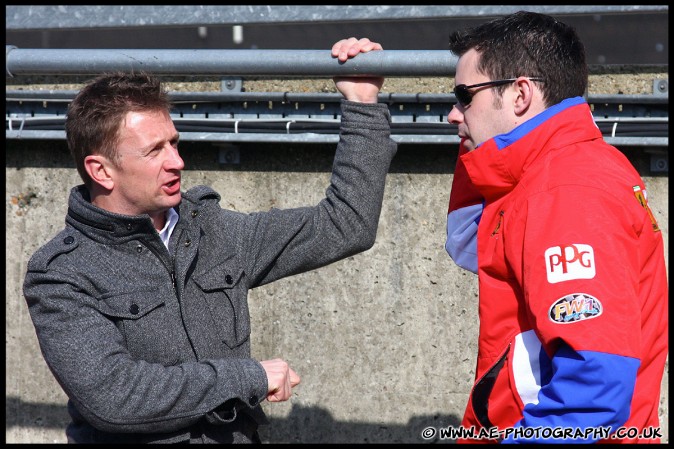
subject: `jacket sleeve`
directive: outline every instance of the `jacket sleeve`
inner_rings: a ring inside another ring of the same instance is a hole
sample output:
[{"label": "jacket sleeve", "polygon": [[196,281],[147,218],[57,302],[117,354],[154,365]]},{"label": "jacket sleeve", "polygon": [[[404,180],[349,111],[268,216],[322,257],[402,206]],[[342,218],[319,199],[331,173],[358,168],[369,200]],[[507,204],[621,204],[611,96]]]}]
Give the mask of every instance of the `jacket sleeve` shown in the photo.
[{"label": "jacket sleeve", "polygon": [[390,137],[390,117],[388,106],[384,104],[365,104],[342,100],[341,105],[342,114],[339,141],[337,145],[330,182],[323,199],[317,205],[287,209],[277,209],[251,214],[244,222],[239,235],[245,236],[241,250],[247,256],[247,272],[251,287],[265,284],[284,277],[317,268],[366,250],[372,247],[375,241],[387,175],[391,161],[397,150],[397,145]]},{"label": "jacket sleeve", "polygon": [[461,141],[451,188],[447,219],[447,236],[445,246],[447,252],[457,265],[473,273],[477,273],[477,231],[483,209],[483,198],[471,181],[461,157],[468,152],[462,141]]},{"label": "jacket sleeve", "polygon": [[[251,407],[266,398],[267,380],[263,367],[254,359],[215,359],[182,363],[170,366],[134,359],[127,350],[127,343],[112,319],[101,312],[99,302],[86,291],[85,280],[77,278],[75,274],[37,266],[34,257],[28,269],[24,285],[24,293],[43,356],[48,366],[82,418],[100,430],[117,433],[161,433],[181,431],[203,418],[212,421],[232,421],[236,415],[235,402],[240,407]],[[54,254],[46,254],[45,259],[53,259]],[[146,313],[141,308],[138,314]]]},{"label": "jacket sleeve", "polygon": [[[520,250],[512,245],[508,256],[523,287],[528,311],[551,367],[550,372],[541,373],[541,387],[536,401],[525,405],[522,419],[515,427],[555,429],[561,427],[588,431],[587,437],[547,438],[557,442],[594,442],[603,438],[601,433],[592,433],[591,429],[615,429],[624,425],[629,417],[641,352],[640,343],[642,336],[639,288],[639,236],[641,232],[635,225],[633,205],[598,189],[568,184],[562,189],[553,189],[531,196],[526,208],[510,217],[509,229],[519,229],[523,236]],[[506,438],[505,442],[543,442],[546,438]]]}]

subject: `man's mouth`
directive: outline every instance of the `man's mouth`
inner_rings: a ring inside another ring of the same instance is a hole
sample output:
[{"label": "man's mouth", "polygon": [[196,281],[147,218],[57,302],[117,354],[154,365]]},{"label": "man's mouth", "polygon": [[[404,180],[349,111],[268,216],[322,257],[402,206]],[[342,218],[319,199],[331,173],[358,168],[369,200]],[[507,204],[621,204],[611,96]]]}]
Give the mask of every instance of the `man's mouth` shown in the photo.
[{"label": "man's mouth", "polygon": [[163,188],[166,193],[170,195],[174,195],[180,191],[180,178],[178,178],[174,180],[163,185]]}]

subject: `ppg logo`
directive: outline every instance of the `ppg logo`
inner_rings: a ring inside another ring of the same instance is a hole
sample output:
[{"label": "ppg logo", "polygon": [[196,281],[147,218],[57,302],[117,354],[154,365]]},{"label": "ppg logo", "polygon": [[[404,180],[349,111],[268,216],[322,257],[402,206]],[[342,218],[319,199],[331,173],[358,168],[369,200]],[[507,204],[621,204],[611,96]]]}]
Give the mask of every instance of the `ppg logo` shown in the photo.
[{"label": "ppg logo", "polygon": [[578,279],[593,279],[596,273],[593,248],[589,245],[583,244],[570,244],[568,245],[559,246],[548,248],[545,252],[545,256],[547,279],[549,283],[556,283],[569,280]]}]

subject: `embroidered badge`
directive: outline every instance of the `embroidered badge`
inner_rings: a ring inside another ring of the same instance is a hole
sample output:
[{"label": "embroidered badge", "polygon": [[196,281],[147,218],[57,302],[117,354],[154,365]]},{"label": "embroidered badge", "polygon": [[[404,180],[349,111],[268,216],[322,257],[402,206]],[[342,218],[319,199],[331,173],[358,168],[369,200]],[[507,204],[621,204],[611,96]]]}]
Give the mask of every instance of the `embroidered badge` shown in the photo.
[{"label": "embroidered badge", "polygon": [[553,303],[549,310],[549,317],[552,322],[562,324],[568,324],[588,319],[596,318],[602,314],[602,306],[598,299],[590,295],[583,293],[575,293],[562,297]]},{"label": "embroidered badge", "polygon": [[549,248],[544,252],[546,267],[547,279],[550,284],[575,279],[592,279],[596,275],[593,249],[590,245],[582,244],[569,244]]},{"label": "embroidered badge", "polygon": [[654,232],[661,231],[654,216],[648,204],[647,199],[647,194],[646,190],[642,190],[639,185],[633,186],[633,190],[636,198],[639,202],[642,207],[646,210],[652,223],[652,227]]}]

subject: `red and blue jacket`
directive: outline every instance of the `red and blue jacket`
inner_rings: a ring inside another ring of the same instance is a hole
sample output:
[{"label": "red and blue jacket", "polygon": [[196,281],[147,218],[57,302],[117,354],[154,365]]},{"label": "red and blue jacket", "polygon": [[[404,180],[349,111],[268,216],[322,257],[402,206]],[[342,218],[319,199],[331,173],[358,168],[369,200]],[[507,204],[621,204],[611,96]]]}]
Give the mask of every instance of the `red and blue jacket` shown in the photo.
[{"label": "red and blue jacket", "polygon": [[645,185],[628,159],[604,140],[583,97],[566,99],[507,133],[494,137],[469,152],[461,148],[450,196],[446,249],[457,264],[479,274],[479,340],[475,380],[462,423],[464,429],[497,429],[502,432],[493,440],[505,443],[540,442],[660,442],[658,410],[662,377],[668,350],[668,290],[662,233],[649,207]]}]

